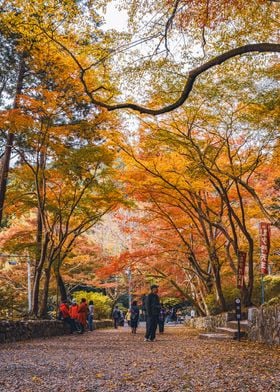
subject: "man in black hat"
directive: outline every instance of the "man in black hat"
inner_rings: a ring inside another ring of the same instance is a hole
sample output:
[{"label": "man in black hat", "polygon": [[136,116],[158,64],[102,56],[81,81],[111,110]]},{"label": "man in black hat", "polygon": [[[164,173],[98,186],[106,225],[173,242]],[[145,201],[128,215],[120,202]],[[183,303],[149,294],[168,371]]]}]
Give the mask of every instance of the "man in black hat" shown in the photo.
[{"label": "man in black hat", "polygon": [[146,313],[147,317],[146,324],[146,330],[145,341],[153,341],[155,340],[156,332],[160,310],[160,302],[158,294],[158,286],[156,285],[152,285],[151,287],[151,291],[146,298]]}]

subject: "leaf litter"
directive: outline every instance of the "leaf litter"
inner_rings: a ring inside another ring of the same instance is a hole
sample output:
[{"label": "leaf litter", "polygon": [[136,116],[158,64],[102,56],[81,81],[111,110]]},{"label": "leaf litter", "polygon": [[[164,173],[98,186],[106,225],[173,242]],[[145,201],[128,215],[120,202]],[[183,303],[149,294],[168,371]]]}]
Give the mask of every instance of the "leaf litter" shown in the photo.
[{"label": "leaf litter", "polygon": [[128,328],[120,328],[116,330],[100,330],[88,332],[81,336],[69,336],[41,339],[25,342],[7,344],[0,346],[0,392],[46,392],[51,391],[66,392],[133,392],[137,391],[150,392],[158,391],[165,392],[226,392],[280,392],[280,349],[276,347],[272,348],[264,345],[245,341],[209,341],[198,339],[197,332],[183,327],[167,327],[164,335],[159,336],[156,342],[143,342],[144,328],[140,329],[136,336],[130,334]]}]

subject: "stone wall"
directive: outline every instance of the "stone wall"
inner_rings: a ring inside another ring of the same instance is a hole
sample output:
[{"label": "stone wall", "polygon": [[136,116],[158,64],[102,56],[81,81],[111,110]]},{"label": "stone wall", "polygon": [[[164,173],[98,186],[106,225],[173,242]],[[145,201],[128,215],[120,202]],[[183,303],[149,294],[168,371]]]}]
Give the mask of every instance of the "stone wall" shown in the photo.
[{"label": "stone wall", "polygon": [[108,319],[109,320],[98,320],[94,321],[94,329],[101,329],[108,328],[112,328],[113,326],[114,325],[112,320]]},{"label": "stone wall", "polygon": [[[34,338],[38,338],[64,335],[71,333],[68,325],[58,320],[39,320],[17,321],[0,321],[0,343],[13,342],[17,341],[30,339]],[[94,322],[94,329],[105,328],[109,328],[113,326],[112,320],[98,320]]]},{"label": "stone wall", "polygon": [[229,321],[228,317],[228,313],[223,313],[218,315],[212,316],[200,317],[196,317],[192,319],[187,320],[185,323],[188,327],[203,330],[210,332],[214,332],[217,327],[222,327],[226,325],[227,321]]},{"label": "stone wall", "polygon": [[253,341],[261,342],[272,345],[280,345],[280,304],[276,304],[274,305],[264,305],[259,308],[251,308],[248,313],[248,324],[249,322],[248,338]]},{"label": "stone wall", "polygon": [[[248,329],[247,331],[249,340],[265,343],[271,345],[280,345],[280,303],[273,305],[264,305],[259,308],[250,308],[247,313],[242,313],[242,319],[248,318]],[[223,313],[215,316],[197,317],[186,321],[186,326],[210,332],[215,332],[216,328],[221,327],[226,327],[228,321],[235,320],[235,313]]]}]

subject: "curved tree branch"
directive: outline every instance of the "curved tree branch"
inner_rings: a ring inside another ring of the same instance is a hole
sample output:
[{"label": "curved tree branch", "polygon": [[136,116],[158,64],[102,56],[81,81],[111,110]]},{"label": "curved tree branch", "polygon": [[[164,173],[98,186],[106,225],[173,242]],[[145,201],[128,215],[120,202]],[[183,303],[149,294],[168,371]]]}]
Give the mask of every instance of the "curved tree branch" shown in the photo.
[{"label": "curved tree branch", "polygon": [[173,103],[158,109],[151,109],[132,103],[127,103],[111,105],[95,99],[87,87],[84,77],[84,70],[81,69],[81,80],[85,89],[86,94],[88,95],[92,103],[100,107],[106,108],[109,111],[120,109],[131,109],[143,113],[154,115],[160,115],[174,110],[183,105],[189,96],[193,88],[194,83],[197,77],[217,65],[221,64],[230,59],[243,54],[257,52],[261,53],[265,52],[269,52],[273,53],[280,52],[280,44],[270,43],[257,43],[253,44],[250,44],[235,48],[215,57],[202,65],[190,71],[183,90],[179,98]]}]

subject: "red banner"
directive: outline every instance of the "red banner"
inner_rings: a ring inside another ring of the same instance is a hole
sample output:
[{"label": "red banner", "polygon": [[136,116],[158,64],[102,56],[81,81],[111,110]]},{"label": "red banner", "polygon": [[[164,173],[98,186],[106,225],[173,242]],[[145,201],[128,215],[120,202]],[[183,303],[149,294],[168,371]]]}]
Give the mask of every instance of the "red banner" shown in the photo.
[{"label": "red banner", "polygon": [[242,251],[238,251],[238,261],[237,280],[237,288],[242,288],[244,284],[245,269],[246,261],[246,252]]},{"label": "red banner", "polygon": [[268,274],[268,258],[270,246],[270,224],[268,223],[262,222],[259,224],[260,244],[260,254],[261,270],[261,274],[265,275]]}]

